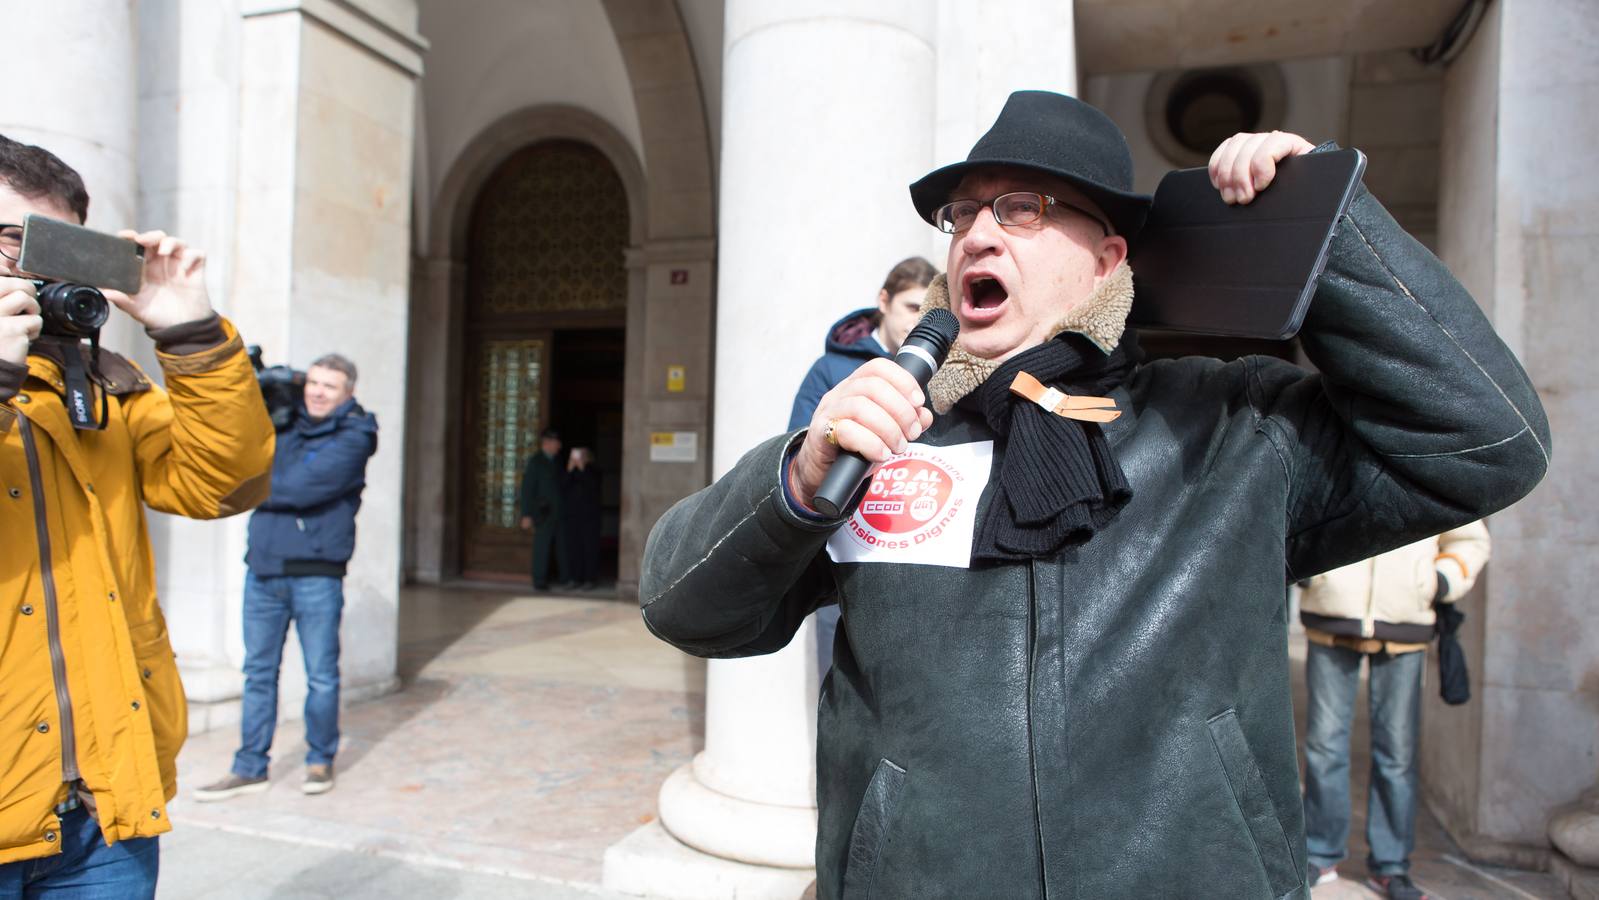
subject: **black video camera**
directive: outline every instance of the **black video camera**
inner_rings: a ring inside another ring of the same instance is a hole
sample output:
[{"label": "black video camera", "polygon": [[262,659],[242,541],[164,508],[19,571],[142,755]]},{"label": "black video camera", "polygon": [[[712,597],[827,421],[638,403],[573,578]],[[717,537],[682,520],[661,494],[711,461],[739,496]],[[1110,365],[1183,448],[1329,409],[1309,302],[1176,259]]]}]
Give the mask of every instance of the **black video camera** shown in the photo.
[{"label": "black video camera", "polygon": [[250,345],[246,350],[256,373],[262,394],[275,430],[281,431],[289,426],[293,421],[296,410],[303,402],[306,373],[284,365],[264,366],[262,348],[258,345]]}]

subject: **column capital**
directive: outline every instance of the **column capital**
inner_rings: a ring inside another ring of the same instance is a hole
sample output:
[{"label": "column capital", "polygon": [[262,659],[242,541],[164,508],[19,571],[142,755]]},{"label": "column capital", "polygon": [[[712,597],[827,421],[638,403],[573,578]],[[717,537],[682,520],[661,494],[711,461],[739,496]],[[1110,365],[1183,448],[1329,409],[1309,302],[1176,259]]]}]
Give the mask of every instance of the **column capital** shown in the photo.
[{"label": "column capital", "polygon": [[394,15],[384,15],[362,0],[241,0],[241,16],[245,20],[285,14],[298,14],[315,20],[415,78],[420,78],[423,73],[422,59],[430,44],[415,28],[414,17],[408,22]]},{"label": "column capital", "polygon": [[623,254],[626,267],[632,269],[643,268],[652,264],[680,262],[696,262],[714,260],[716,256],[716,240],[712,237],[698,238],[653,240],[627,248]]}]

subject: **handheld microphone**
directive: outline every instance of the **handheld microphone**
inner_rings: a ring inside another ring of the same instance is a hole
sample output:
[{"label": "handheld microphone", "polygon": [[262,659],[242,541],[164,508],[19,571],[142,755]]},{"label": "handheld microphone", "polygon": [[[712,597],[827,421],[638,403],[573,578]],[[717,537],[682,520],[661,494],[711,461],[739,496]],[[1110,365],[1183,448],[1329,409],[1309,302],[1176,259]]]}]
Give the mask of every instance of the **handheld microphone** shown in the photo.
[{"label": "handheld microphone", "polygon": [[[894,358],[894,362],[911,374],[924,392],[932,376],[943,363],[958,334],[959,322],[948,309],[935,309],[926,314],[907,336]],[[827,472],[812,501],[813,508],[830,517],[839,517],[872,466],[865,458],[852,451],[842,451]]]}]

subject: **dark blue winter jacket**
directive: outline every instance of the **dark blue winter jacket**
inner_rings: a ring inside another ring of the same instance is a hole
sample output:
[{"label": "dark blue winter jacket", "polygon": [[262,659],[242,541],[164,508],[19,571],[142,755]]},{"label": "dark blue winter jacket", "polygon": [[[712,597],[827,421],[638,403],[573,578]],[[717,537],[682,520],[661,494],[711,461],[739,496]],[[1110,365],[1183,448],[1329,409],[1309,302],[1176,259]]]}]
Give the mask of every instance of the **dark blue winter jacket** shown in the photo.
[{"label": "dark blue winter jacket", "polygon": [[860,366],[871,359],[889,357],[887,351],[873,336],[879,316],[877,309],[869,308],[852,312],[834,324],[828,331],[824,355],[815,361],[803,380],[794,400],[788,427],[789,432],[808,425],[822,396],[851,374]]},{"label": "dark blue winter jacket", "polygon": [[248,529],[247,566],[258,576],[301,575],[343,575],[355,545],[355,517],[360,505],[367,459],[376,451],[378,427],[375,416],[365,411],[352,397],[323,420],[312,420],[301,405],[293,422],[278,433],[270,497],[253,512]]}]

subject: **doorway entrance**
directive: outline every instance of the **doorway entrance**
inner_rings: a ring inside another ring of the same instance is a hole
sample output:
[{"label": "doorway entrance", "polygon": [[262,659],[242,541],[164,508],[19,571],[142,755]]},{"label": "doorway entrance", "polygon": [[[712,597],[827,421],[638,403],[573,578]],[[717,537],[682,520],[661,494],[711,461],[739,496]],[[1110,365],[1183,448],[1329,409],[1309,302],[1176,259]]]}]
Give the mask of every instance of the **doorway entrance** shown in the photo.
[{"label": "doorway entrance", "polygon": [[[557,469],[564,472],[570,447],[591,447],[600,474],[602,574],[614,580],[620,504],[627,282],[623,255],[629,239],[629,211],[624,185],[607,159],[595,148],[573,140],[539,142],[512,155],[486,181],[473,208],[467,263],[464,372],[462,386],[459,559],[463,578],[526,584],[531,576],[532,542],[520,527],[522,474],[545,429],[560,431],[564,445]],[[558,561],[554,581],[565,580]]]}]

